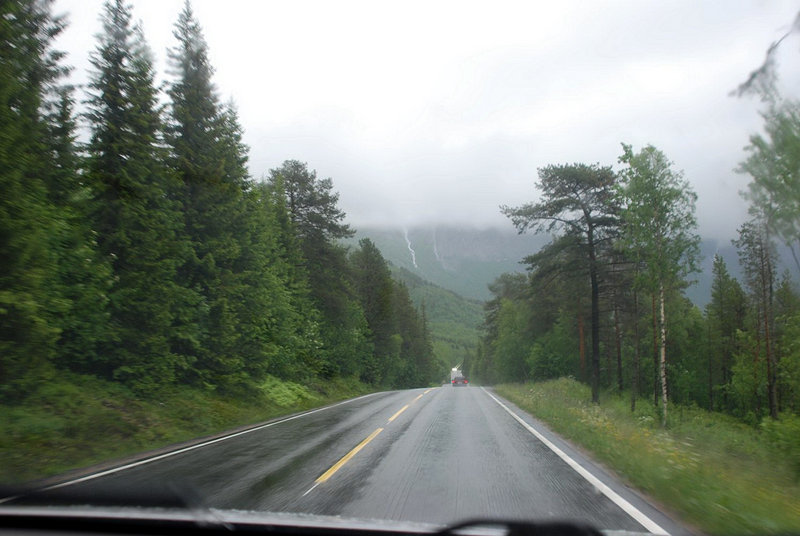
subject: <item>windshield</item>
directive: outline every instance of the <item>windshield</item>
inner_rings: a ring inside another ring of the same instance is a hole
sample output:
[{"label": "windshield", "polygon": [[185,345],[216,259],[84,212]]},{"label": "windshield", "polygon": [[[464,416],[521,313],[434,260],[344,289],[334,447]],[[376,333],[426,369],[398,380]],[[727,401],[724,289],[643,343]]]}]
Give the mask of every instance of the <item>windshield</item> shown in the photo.
[{"label": "windshield", "polygon": [[442,525],[470,519],[570,520],[603,529],[662,534],[800,532],[800,107],[797,100],[799,45],[797,6],[790,2],[695,3],[573,2],[430,3],[95,0],[7,0],[0,4],[0,424],[0,506],[117,505],[294,514]]}]

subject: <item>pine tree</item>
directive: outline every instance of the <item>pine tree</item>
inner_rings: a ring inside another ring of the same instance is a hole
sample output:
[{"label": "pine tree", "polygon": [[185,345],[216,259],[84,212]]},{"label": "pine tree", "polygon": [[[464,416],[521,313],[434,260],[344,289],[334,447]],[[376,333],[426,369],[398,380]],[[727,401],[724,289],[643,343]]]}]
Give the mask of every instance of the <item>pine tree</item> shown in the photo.
[{"label": "pine tree", "polygon": [[[727,388],[730,384],[734,357],[737,352],[737,332],[746,328],[744,324],[746,312],[746,297],[738,281],[731,276],[724,261],[721,256],[715,255],[712,268],[712,277],[711,300],[706,308],[709,336],[708,359],[708,396],[710,409],[724,408],[729,410],[729,402],[727,398]],[[714,398],[717,388],[721,388],[721,400],[715,402]]]},{"label": "pine tree", "polygon": [[770,416],[776,419],[778,415],[777,370],[777,360],[775,348],[775,330],[774,295],[776,274],[777,254],[769,232],[769,228],[764,220],[755,219],[739,226],[739,238],[733,241],[738,250],[740,262],[745,276],[745,281],[756,309],[754,334],[758,349],[754,355],[754,360],[760,360],[763,354],[766,365],[767,397]]},{"label": "pine tree", "polygon": [[594,165],[575,164],[573,165],[549,166],[539,169],[539,187],[542,192],[542,200],[536,203],[529,203],[515,208],[504,206],[500,210],[510,218],[520,233],[532,228],[537,232],[561,231],[570,236],[581,257],[590,281],[591,333],[591,373],[592,401],[596,404],[599,400],[600,364],[600,323],[599,294],[600,250],[617,229],[617,200],[613,193],[617,178],[611,168]]},{"label": "pine tree", "polygon": [[338,194],[334,193],[331,179],[318,179],[315,171],[309,171],[306,164],[294,160],[284,162],[281,167],[270,171],[269,182],[274,187],[279,184],[285,196],[285,203],[290,225],[301,254],[298,258],[307,277],[311,300],[321,315],[320,332],[325,345],[323,351],[324,355],[323,374],[327,376],[338,374],[348,375],[358,372],[360,363],[369,359],[368,355],[372,352],[368,339],[368,328],[361,306],[355,301],[346,251],[337,241],[354,234],[347,224],[342,223],[345,215],[338,207]]}]

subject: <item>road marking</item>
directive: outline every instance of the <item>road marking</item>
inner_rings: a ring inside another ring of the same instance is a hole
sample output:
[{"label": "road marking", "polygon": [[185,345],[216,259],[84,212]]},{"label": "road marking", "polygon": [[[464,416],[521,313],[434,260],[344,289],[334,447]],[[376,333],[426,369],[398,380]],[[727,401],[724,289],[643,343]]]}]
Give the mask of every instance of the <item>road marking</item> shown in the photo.
[{"label": "road marking", "polygon": [[533,435],[548,447],[578,473],[588,481],[597,489],[650,532],[659,535],[668,536],[670,534],[626,500],[606,485],[595,476],[575,461],[559,448],[526,422],[483,387],[481,389]]},{"label": "road marking", "polygon": [[428,390],[424,391],[423,395],[424,394],[426,394],[433,390],[433,388],[429,388]]},{"label": "road marking", "polygon": [[408,403],[407,405],[404,406],[391,417],[388,420],[388,422],[392,422],[409,407]]},{"label": "road marking", "polygon": [[[316,479],[315,484],[304,493],[302,497],[307,495],[322,483],[326,481],[363,448],[383,430],[383,428],[378,428],[371,434],[324,473]],[[398,417],[407,409],[424,395],[434,389],[432,388],[420,394],[408,404],[404,406],[388,419],[387,424],[392,422]]]},{"label": "road marking", "polygon": [[334,474],[354,456],[379,434],[383,431],[382,427],[377,429],[343,457],[335,464],[318,478],[317,478],[315,486],[326,481]]},{"label": "road marking", "polygon": [[[190,451],[213,444],[267,428],[339,406],[345,404],[378,394],[379,393],[370,393],[370,394],[347,400],[328,406],[312,410],[283,419],[224,436],[142,460],[96,473],[72,480],[42,488],[36,491],[48,491],[88,481],[163,459]],[[10,501],[20,496],[12,496],[10,497],[0,498],[0,504]]]}]

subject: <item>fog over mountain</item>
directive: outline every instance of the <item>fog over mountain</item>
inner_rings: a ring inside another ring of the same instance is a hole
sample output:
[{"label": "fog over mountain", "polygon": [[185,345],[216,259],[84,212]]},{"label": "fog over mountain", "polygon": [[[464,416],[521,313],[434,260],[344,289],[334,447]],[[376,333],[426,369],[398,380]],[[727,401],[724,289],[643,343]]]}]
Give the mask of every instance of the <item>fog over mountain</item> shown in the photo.
[{"label": "fog over mountain", "polygon": [[[236,102],[250,152],[250,173],[257,179],[289,158],[304,161],[322,177],[332,177],[342,206],[356,226],[412,226],[416,225],[507,226],[497,207],[535,201],[537,167],[576,162],[616,165],[623,141],[637,147],[655,144],[681,169],[698,194],[698,219],[702,235],[728,241],[746,216],[746,204],[739,195],[748,178],[734,172],[750,135],[761,128],[758,100],[728,95],[763,61],[766,48],[789,30],[798,8],[791,0],[761,0],[642,2],[637,0],[533,2],[510,0],[482,3],[409,1],[398,4],[363,1],[332,2],[314,1],[285,2],[193,0],[192,4],[207,40],[220,97]],[[68,13],[69,26],[56,44],[67,52],[74,84],[85,84],[94,40],[86,38],[98,33],[101,0],[56,0],[55,11]],[[184,0],[132,0],[134,17],[140,19],[161,79],[169,78],[166,50],[176,44],[171,31]],[[796,96],[800,40],[795,34],[781,45],[778,70],[785,93]]]},{"label": "fog over mountain", "polygon": [[[536,252],[551,239],[548,235],[517,234],[510,225],[505,229],[500,227],[472,228],[461,226],[431,226],[408,227],[360,227],[351,243],[355,243],[359,238],[370,238],[379,248],[386,259],[393,264],[406,269],[424,279],[471,299],[486,300],[492,296],[487,287],[497,276],[507,272],[526,272],[526,265],[521,262],[527,256]],[[720,254],[725,261],[732,276],[742,279],[736,248],[727,240],[704,238],[701,244],[701,256],[700,271],[693,276],[694,283],[686,289],[686,294],[698,307],[704,307],[710,299],[712,266],[714,254]],[[779,276],[785,270],[791,271],[796,280],[798,274],[788,248],[778,247],[780,262],[778,269]]]}]

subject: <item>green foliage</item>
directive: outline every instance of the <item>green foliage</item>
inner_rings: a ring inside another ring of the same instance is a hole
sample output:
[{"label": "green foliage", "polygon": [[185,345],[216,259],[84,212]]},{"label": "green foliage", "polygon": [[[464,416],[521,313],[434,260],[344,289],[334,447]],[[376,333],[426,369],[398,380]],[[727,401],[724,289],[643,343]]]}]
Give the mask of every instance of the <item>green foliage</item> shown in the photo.
[{"label": "green foliage", "polygon": [[793,414],[784,414],[777,419],[767,418],[761,424],[762,430],[768,442],[775,447],[783,458],[788,460],[794,470],[795,478],[800,482],[800,416]]},{"label": "green foliage", "polygon": [[668,402],[667,335],[667,292],[687,285],[686,278],[697,270],[700,239],[696,232],[695,202],[697,197],[681,172],[676,172],[664,153],[650,145],[635,153],[630,145],[623,144],[623,154],[619,160],[626,166],[621,173],[621,182],[618,192],[623,225],[620,244],[627,257],[636,263],[635,280],[638,288],[655,297],[657,312],[653,333],[658,337],[659,359],[659,376],[661,387],[662,425],[666,425]]},{"label": "green foliage", "polygon": [[175,280],[177,271],[186,252],[186,244],[181,239],[182,222],[178,206],[173,200],[179,184],[166,165],[166,155],[160,139],[161,121],[151,59],[139,28],[131,27],[129,7],[119,0],[106,4],[98,47],[92,58],[93,67],[89,107],[92,135],[89,145],[86,181],[91,188],[90,221],[97,234],[98,249],[111,266],[112,284],[108,296],[109,328],[92,369],[108,378],[115,378],[145,392],[155,385],[174,382],[191,365],[191,357],[172,353],[173,326],[179,317],[178,309],[189,306],[191,299]]},{"label": "green foliage", "polygon": [[[50,46],[64,24],[50,14],[51,2],[5,2],[0,9],[0,75],[0,180],[4,193],[0,207],[0,400],[25,408],[29,400],[49,404],[60,397],[84,400],[56,378],[71,371],[119,383],[146,401],[177,385],[191,385],[205,392],[242,397],[273,390],[282,402],[305,396],[294,388],[325,378],[328,385],[344,375],[387,386],[428,384],[437,373],[425,313],[414,308],[405,288],[394,283],[378,249],[368,243],[352,260],[338,241],[351,235],[330,179],[319,180],[302,162],[288,161],[263,184],[253,184],[247,170],[248,150],[234,105],[220,103],[212,82],[213,70],[202,31],[188,1],[175,26],[176,47],[170,51],[171,70],[165,119],[150,53],[140,28],[132,24],[131,7],[122,0],[107,0],[87,92],[89,144],[77,145],[73,88],[57,86],[61,55]],[[50,383],[60,387],[51,394],[40,386]],[[289,380],[280,392],[271,387]]]},{"label": "green foliage", "polygon": [[[538,232],[549,232],[562,231],[562,235],[556,237],[550,247],[543,249],[536,258],[526,259],[535,271],[537,264],[543,263],[558,272],[581,269],[588,275],[590,283],[591,374],[592,398],[596,403],[599,395],[600,365],[599,258],[608,242],[617,232],[618,224],[619,200],[615,193],[617,177],[612,168],[595,165],[573,164],[541,167],[538,171],[542,201],[535,203],[530,203],[517,208],[501,207],[501,211],[510,218],[520,233],[532,228]],[[571,253],[571,263],[551,262],[550,257],[562,258],[567,250]]]},{"label": "green foliage", "polygon": [[506,299],[501,301],[498,313],[497,327],[498,331],[498,338],[493,347],[496,377],[498,381],[510,381],[528,378],[528,373],[526,359],[532,342],[527,327],[529,320],[526,309],[521,303]]},{"label": "green foliage", "polygon": [[637,282],[642,288],[656,293],[660,286],[671,288],[683,285],[686,277],[697,271],[700,239],[696,232],[695,204],[697,197],[681,173],[672,169],[673,165],[663,152],[649,144],[635,154],[631,146],[623,144],[623,154],[619,161],[626,166],[621,173],[622,181],[619,193],[623,207],[622,216],[625,225],[622,243],[633,252],[633,257],[644,266],[638,273]]},{"label": "green foliage", "polygon": [[54,475],[72,469],[107,461],[230,430],[235,427],[262,422],[271,418],[320,406],[369,392],[369,387],[351,378],[303,385],[267,377],[261,387],[246,398],[227,397],[198,388],[170,386],[147,398],[143,398],[120,383],[101,380],[93,376],[63,373],[56,378],[38,384],[24,403],[11,406],[0,404],[0,456],[4,463],[0,465],[0,482],[9,485]]},{"label": "green foliage", "polygon": [[[709,394],[709,409],[723,408],[730,411],[730,400],[724,390],[730,381],[732,373],[731,367],[734,361],[734,356],[739,350],[737,343],[737,331],[743,330],[747,306],[745,294],[737,280],[730,276],[722,258],[718,254],[714,259],[712,271],[713,275],[711,300],[706,309],[708,337],[707,357],[709,361],[709,382],[713,391]],[[714,397],[718,392],[720,396]]]},{"label": "green foliage", "polygon": [[765,135],[758,134],[751,136],[750,143],[745,149],[748,155],[738,168],[738,172],[748,174],[752,177],[746,196],[751,202],[752,212],[765,216],[769,226],[775,232],[791,247],[794,254],[800,243],[800,171],[800,104],[792,100],[771,99],[769,107],[763,114]]},{"label": "green foliage", "polygon": [[557,378],[570,375],[579,369],[579,353],[578,342],[575,336],[574,319],[566,311],[562,311],[552,329],[542,336],[538,338],[531,348],[527,361],[530,377],[538,381]]},{"label": "green foliage", "polygon": [[800,490],[791,470],[792,460],[786,456],[776,457],[774,448],[767,443],[757,429],[745,425],[727,416],[691,407],[671,406],[672,419],[668,429],[659,428],[659,417],[652,405],[641,404],[635,412],[631,412],[628,401],[622,396],[607,395],[600,405],[588,404],[589,389],[574,380],[564,378],[548,382],[497,386],[498,393],[547,423],[558,433],[588,450],[601,462],[608,465],[632,484],[677,512],[691,524],[710,534],[775,533],[793,533],[800,529],[800,514],[796,499]]},{"label": "green foliage", "polygon": [[292,407],[308,401],[314,402],[319,400],[319,395],[314,393],[307,387],[303,385],[289,381],[283,381],[271,376],[267,376],[260,386],[267,400],[282,408]]},{"label": "green foliage", "polygon": [[447,376],[447,370],[462,362],[462,369],[470,378],[473,374],[470,369],[476,347],[481,336],[480,327],[483,320],[482,304],[476,301],[467,299],[451,291],[424,280],[411,272],[401,267],[391,266],[392,276],[405,285],[416,308],[420,310],[424,307],[435,355],[439,368],[443,370],[442,379]]},{"label": "green foliage", "polygon": [[0,400],[19,400],[40,381],[52,376],[51,361],[54,357],[63,325],[58,317],[72,306],[57,272],[65,262],[58,240],[69,233],[70,216],[62,213],[50,201],[57,196],[49,191],[59,174],[52,118],[48,112],[53,104],[52,90],[65,70],[60,64],[61,53],[52,49],[52,42],[64,28],[64,20],[51,16],[51,2],[12,0],[0,4],[0,99],[0,255]]}]

